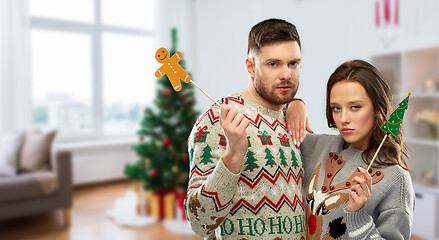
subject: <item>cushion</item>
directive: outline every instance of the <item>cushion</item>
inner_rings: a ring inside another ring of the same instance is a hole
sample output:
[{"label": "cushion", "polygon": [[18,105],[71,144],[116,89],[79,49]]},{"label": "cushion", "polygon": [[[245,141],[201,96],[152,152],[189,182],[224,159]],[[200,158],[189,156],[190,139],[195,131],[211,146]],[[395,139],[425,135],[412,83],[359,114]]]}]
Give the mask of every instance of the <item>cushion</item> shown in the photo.
[{"label": "cushion", "polygon": [[58,178],[55,172],[53,171],[40,171],[32,173],[31,173],[39,183],[41,187],[46,195],[52,194],[53,192],[59,188],[59,183]]},{"label": "cushion", "polygon": [[15,176],[17,173],[17,165],[18,153],[23,141],[24,132],[15,133],[5,134],[0,135],[0,177],[8,176]]},{"label": "cushion", "polygon": [[56,134],[56,130],[53,130],[44,134],[38,133],[29,133],[25,138],[19,157],[19,171],[24,172],[32,172],[47,168],[47,166],[49,163],[50,155],[52,144]]}]

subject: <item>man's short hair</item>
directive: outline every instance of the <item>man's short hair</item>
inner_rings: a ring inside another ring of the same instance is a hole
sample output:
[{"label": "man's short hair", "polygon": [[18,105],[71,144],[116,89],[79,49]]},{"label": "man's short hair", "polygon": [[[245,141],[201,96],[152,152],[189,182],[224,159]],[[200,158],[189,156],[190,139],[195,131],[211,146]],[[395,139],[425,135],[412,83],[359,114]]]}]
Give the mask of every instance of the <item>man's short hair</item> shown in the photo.
[{"label": "man's short hair", "polygon": [[252,54],[257,54],[264,45],[279,42],[291,41],[295,41],[299,44],[299,48],[301,48],[300,38],[296,28],[294,25],[284,20],[280,19],[271,18],[263,21],[253,26],[249,33],[248,44],[248,55]]}]

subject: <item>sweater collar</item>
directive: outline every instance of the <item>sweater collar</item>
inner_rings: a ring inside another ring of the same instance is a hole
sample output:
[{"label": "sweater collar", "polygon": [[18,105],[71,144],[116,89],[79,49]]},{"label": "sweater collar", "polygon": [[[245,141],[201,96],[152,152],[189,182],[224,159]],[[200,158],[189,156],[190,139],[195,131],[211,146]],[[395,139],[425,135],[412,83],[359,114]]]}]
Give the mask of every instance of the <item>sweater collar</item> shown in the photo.
[{"label": "sweater collar", "polygon": [[[356,159],[359,159],[362,163],[362,157],[363,151],[361,150],[355,149],[357,148],[352,147],[352,145],[348,143],[344,143],[347,144],[348,144],[348,147],[345,149],[343,149],[340,155],[346,160],[352,161]],[[338,137],[342,138],[341,136]],[[344,140],[342,141],[344,142]]]},{"label": "sweater collar", "polygon": [[273,118],[278,119],[284,119],[284,115],[282,111],[276,111],[265,107],[252,100],[252,99],[247,97],[242,94],[238,93],[235,93],[230,96],[235,97],[239,97],[243,99],[244,99],[244,104],[247,105],[254,107],[256,110],[256,112],[262,115],[267,115]]}]

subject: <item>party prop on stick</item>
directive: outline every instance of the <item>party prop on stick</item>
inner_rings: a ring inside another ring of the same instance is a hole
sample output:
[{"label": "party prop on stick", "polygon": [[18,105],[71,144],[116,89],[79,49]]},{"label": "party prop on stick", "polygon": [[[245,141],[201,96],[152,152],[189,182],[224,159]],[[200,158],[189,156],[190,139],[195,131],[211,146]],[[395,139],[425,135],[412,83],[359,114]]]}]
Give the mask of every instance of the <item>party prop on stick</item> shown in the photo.
[{"label": "party prop on stick", "polygon": [[172,85],[174,90],[178,92],[183,88],[181,84],[180,79],[187,83],[191,82],[193,84],[208,97],[216,104],[219,106],[221,105],[216,101],[200,87],[196,83],[192,81],[189,75],[179,64],[179,62],[182,58],[182,52],[177,51],[171,58],[169,52],[166,48],[159,48],[156,52],[155,57],[158,62],[163,64],[155,73],[156,78],[160,78],[166,74],[168,77]]},{"label": "party prop on stick", "polygon": [[381,127],[381,129],[387,132],[387,133],[383,139],[377,150],[374,155],[367,169],[367,171],[369,170],[372,164],[384,142],[388,136],[390,134],[391,134],[396,137],[398,136],[401,122],[402,123],[405,111],[407,110],[409,98],[411,94],[409,93],[407,98],[406,98],[401,102],[400,102],[398,107],[390,116],[389,120],[384,123]]}]

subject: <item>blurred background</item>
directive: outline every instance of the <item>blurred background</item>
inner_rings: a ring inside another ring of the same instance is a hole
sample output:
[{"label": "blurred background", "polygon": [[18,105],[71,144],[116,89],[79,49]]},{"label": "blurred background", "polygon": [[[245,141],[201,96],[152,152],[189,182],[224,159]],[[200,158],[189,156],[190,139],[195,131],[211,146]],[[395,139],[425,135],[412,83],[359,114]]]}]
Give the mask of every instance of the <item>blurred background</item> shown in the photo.
[{"label": "blurred background", "polygon": [[0,187],[0,239],[163,239],[200,239],[188,232],[180,204],[183,198],[188,174],[188,156],[185,142],[197,115],[213,104],[205,95],[185,84],[185,91],[178,94],[173,91],[165,78],[157,80],[153,74],[161,66],[155,59],[155,51],[160,47],[183,53],[184,65],[194,81],[216,99],[245,89],[248,79],[245,65],[248,31],[257,22],[272,17],[285,19],[296,25],[301,38],[303,62],[298,96],[304,100],[309,111],[311,127],[317,133],[337,134],[328,129],[325,118],[325,88],[327,79],[336,67],[347,60],[359,58],[373,63],[384,75],[392,86],[395,106],[411,92],[410,103],[404,119],[404,140],[410,150],[411,158],[408,162],[416,193],[416,206],[413,224],[413,233],[417,239],[439,239],[439,139],[438,135],[439,109],[439,0],[410,0],[280,0],[276,1],[260,0],[221,1],[181,0],[0,0],[0,145]]}]

